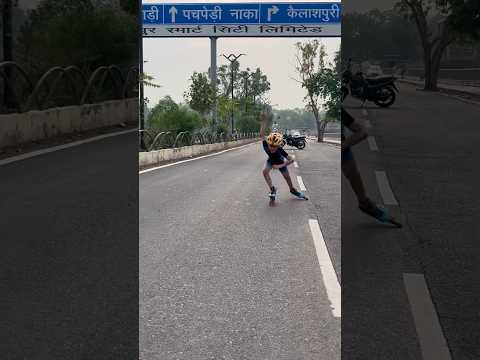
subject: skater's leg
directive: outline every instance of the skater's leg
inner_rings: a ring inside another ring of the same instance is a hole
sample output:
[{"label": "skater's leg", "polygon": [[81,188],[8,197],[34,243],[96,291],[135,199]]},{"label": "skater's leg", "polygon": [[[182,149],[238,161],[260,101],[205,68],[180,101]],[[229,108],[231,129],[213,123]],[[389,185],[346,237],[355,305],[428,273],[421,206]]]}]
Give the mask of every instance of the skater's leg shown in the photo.
[{"label": "skater's leg", "polygon": [[288,185],[290,190],[292,190],[294,189],[290,175],[288,171],[289,170],[284,170],[286,171],[281,171],[282,174]]},{"label": "skater's leg", "polygon": [[273,186],[272,181],[270,175],[271,168],[267,163],[263,170],[263,175],[267,184],[269,188],[269,190],[272,190]]},{"label": "skater's leg", "polygon": [[353,190],[356,194],[359,206],[361,209],[377,217],[382,217],[385,213],[383,210],[379,209],[377,205],[369,199],[366,193],[362,179],[353,156],[344,157],[342,160],[342,171],[343,173],[349,181]]},{"label": "skater's leg", "polygon": [[307,199],[308,198],[304,197],[303,193],[299,192],[293,185],[288,169],[284,168],[286,170],[282,170],[282,172],[281,172],[287,183],[289,187],[290,191],[290,193],[298,197],[302,197],[305,198],[306,201]]},{"label": "skater's leg", "polygon": [[368,202],[368,198],[366,194],[365,188],[360,174],[355,161],[353,157],[347,159],[342,159],[342,171],[345,176],[349,181],[354,192],[358,200],[359,204],[363,204]]}]

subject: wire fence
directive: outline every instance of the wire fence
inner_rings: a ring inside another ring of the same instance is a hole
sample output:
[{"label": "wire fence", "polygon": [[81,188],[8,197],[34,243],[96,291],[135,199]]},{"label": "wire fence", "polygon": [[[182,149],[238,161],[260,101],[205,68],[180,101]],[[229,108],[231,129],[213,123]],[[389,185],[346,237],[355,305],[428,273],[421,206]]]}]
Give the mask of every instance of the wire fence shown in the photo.
[{"label": "wire fence", "polygon": [[155,131],[150,129],[148,130],[140,130],[140,133],[143,133],[143,137],[146,151],[150,151],[196,145],[201,145],[248,139],[255,139],[259,138],[259,133],[250,132],[248,133],[239,133],[231,134],[221,133],[219,134],[208,131],[198,132],[193,132],[185,131],[181,132],[161,131]]},{"label": "wire fence", "polygon": [[57,107],[98,103],[103,101],[129,98],[138,96],[138,88],[139,74],[138,67],[134,66],[124,69],[114,65],[100,67],[88,75],[77,66],[59,67],[54,67],[45,72],[38,80],[34,81],[24,68],[15,61],[0,62],[0,113],[21,113],[33,110],[42,110]]}]

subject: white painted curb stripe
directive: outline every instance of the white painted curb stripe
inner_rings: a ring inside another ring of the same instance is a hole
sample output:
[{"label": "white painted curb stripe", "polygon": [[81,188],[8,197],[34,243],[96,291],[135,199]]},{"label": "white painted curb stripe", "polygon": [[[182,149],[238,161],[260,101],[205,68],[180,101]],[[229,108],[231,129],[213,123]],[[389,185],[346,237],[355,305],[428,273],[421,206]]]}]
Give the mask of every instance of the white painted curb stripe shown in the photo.
[{"label": "white painted curb stripe", "polygon": [[23,160],[37,156],[61,150],[73,147],[92,142],[116,136],[127,134],[133,132],[138,132],[138,129],[131,129],[129,130],[121,131],[102,135],[61,145],[56,146],[35,151],[7,158],[0,160],[0,166],[8,164],[14,162]]},{"label": "white painted curb stripe", "polygon": [[378,151],[378,147],[375,138],[376,137],[370,136],[367,138],[369,146],[371,151]]},{"label": "white painted curb stripe", "polygon": [[294,167],[297,168],[300,166],[298,164],[295,160],[294,165]]},{"label": "white painted curb stripe", "polygon": [[305,191],[307,190],[304,184],[301,176],[297,176],[297,180],[301,191]]},{"label": "white painted curb stripe", "polygon": [[403,277],[404,283],[412,311],[413,316],[422,354],[423,360],[451,360],[451,356],[436,312],[424,276],[420,274],[403,273]]},{"label": "white painted curb stripe", "polygon": [[398,203],[391,189],[386,173],[383,171],[375,171],[375,174],[377,182],[379,187],[380,193],[383,199],[383,203],[386,205],[398,205]]},{"label": "white painted curb stripe", "polygon": [[341,290],[340,285],[324,240],[318,221],[314,219],[309,219],[309,224],[313,239],[320,268],[322,274],[323,280],[331,306],[332,312],[334,317],[341,317]]},{"label": "white painted curb stripe", "polygon": [[256,142],[228,149],[218,152],[206,155],[205,155],[190,159],[178,161],[178,162],[171,163],[164,165],[139,171],[139,174],[143,174],[146,173],[160,169],[165,168],[176,165],[201,159],[213,156],[220,155],[220,154],[234,150],[237,150],[251,145],[255,143]]}]

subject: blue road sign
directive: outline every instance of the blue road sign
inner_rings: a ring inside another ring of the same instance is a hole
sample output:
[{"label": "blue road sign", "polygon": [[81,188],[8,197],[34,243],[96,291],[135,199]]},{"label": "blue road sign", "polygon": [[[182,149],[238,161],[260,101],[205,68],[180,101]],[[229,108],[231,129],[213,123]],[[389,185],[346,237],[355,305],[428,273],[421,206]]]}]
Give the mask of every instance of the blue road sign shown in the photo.
[{"label": "blue road sign", "polygon": [[279,4],[269,4],[261,7],[261,22],[267,24],[269,23],[274,24],[306,24],[341,23],[340,4],[336,3],[281,3]]},{"label": "blue road sign", "polygon": [[190,4],[143,4],[143,19],[144,25],[205,25],[226,24],[233,25],[266,24],[337,24],[341,23],[341,7],[340,3],[226,3]]},{"label": "blue road sign", "polygon": [[160,25],[164,23],[163,12],[164,14],[164,5],[162,4],[143,4],[142,6],[143,18],[143,24],[146,25]]}]

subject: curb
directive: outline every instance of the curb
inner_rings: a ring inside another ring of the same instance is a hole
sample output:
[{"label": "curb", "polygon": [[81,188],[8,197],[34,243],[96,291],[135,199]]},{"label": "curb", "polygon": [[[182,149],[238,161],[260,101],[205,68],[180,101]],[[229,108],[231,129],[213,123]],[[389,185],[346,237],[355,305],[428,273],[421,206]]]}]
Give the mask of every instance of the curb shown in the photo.
[{"label": "curb", "polygon": [[[437,93],[443,96],[451,98],[473,105],[480,106],[480,102],[463,98],[460,96],[454,94],[453,92],[466,94],[468,95],[479,96],[475,93],[471,93],[471,92],[453,89],[449,89],[441,86],[440,84],[437,89],[442,90]],[[400,82],[412,85],[419,86],[423,86],[418,81],[405,79],[397,79],[398,82]]]}]

